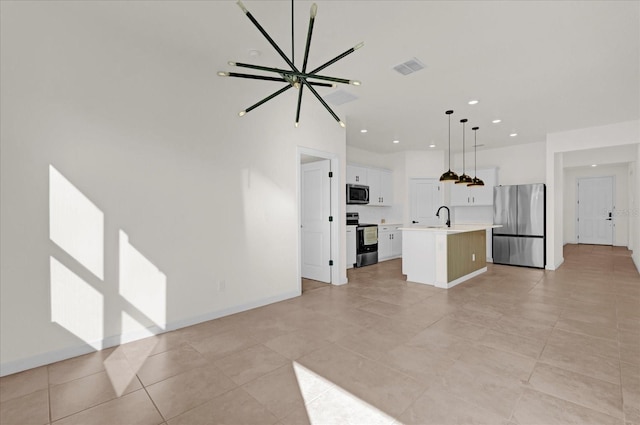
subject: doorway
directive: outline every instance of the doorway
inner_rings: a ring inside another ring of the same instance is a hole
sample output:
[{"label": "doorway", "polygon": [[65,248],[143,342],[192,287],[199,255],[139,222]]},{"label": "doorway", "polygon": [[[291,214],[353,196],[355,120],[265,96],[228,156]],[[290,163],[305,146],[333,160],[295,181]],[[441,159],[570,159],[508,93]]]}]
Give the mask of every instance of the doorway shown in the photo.
[{"label": "doorway", "polygon": [[298,152],[298,179],[299,243],[298,280],[302,288],[302,281],[310,279],[314,281],[335,284],[339,284],[339,227],[341,222],[339,218],[338,187],[339,177],[335,171],[338,167],[338,157],[330,153],[299,147]]},{"label": "doorway", "polygon": [[613,239],[615,223],[614,220],[614,206],[613,202],[614,190],[614,176],[603,176],[601,177],[586,177],[577,179],[577,199],[576,218],[577,240],[579,244],[613,245],[614,241]]},{"label": "doorway", "polygon": [[410,221],[412,224],[429,225],[437,225],[440,221],[436,215],[437,209],[441,202],[440,187],[439,181],[435,179],[417,178],[412,178],[409,182],[410,212]]}]

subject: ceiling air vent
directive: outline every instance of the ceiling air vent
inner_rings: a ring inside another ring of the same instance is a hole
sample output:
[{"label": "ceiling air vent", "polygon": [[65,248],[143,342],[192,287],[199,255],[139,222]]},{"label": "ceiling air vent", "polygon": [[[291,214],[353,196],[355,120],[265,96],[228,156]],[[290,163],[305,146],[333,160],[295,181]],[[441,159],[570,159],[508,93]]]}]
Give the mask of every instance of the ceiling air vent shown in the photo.
[{"label": "ceiling air vent", "polygon": [[334,105],[341,105],[358,99],[358,97],[344,90],[340,89],[324,96],[325,101]]},{"label": "ceiling air vent", "polygon": [[393,67],[394,70],[401,74],[405,76],[413,73],[425,68],[425,65],[420,61],[414,57],[414,58]]}]

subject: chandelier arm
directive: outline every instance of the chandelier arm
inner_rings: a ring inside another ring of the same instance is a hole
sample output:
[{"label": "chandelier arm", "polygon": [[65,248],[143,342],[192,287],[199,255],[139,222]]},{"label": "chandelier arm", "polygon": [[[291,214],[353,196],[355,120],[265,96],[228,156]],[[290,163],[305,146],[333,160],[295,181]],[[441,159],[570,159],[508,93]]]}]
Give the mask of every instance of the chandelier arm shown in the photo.
[{"label": "chandelier arm", "polygon": [[268,67],[238,62],[229,62],[230,65],[235,66],[246,68],[259,70],[281,74],[295,76],[301,78],[310,78],[322,80],[336,82],[334,83],[348,84],[359,85],[359,82],[355,80],[351,80],[343,78],[338,78],[315,74],[315,72],[308,73],[296,71],[290,71],[278,68]]},{"label": "chandelier arm", "polygon": [[317,12],[317,7],[315,3],[311,6],[311,12],[310,17],[307,37],[303,62],[302,73],[306,72],[310,47],[313,31],[315,20],[315,16]]},{"label": "chandelier arm", "polygon": [[240,78],[253,79],[271,81],[283,82],[288,83],[288,81],[287,80],[283,78],[266,76],[250,74],[239,73],[229,72],[227,76],[232,77]]},{"label": "chandelier arm", "polygon": [[327,81],[335,82],[336,83],[345,84],[360,85],[359,81],[352,80],[341,78],[332,77],[314,74],[302,74],[298,76],[307,79],[311,78],[316,79]]},{"label": "chandelier arm", "polygon": [[[307,68],[310,47],[317,10],[317,6],[314,2],[311,7],[308,31],[305,49],[303,62],[302,73],[305,73]],[[295,125],[297,128],[299,121],[300,117],[302,97],[304,89],[304,84],[299,87],[297,104],[295,121]],[[304,78],[299,77],[301,81]]]},{"label": "chandelier arm", "polygon": [[[227,72],[220,76],[240,78],[272,81],[290,83],[289,81],[283,78],[264,76],[260,75],[239,73]],[[320,87],[333,87],[334,85],[329,83],[315,82],[310,82],[312,85]]]},{"label": "chandelier arm", "polygon": [[269,35],[266,31],[247,9],[244,6],[240,0],[238,4],[244,12],[245,14],[267,40],[286,63],[290,66],[293,71],[298,72],[298,70],[293,63],[286,55],[273,39]]},{"label": "chandelier arm", "polygon": [[310,72],[310,74],[314,74],[329,66],[350,54],[364,45],[364,43],[361,43],[356,46],[351,48],[339,55],[318,67]]},{"label": "chandelier arm", "polygon": [[334,118],[335,120],[343,125],[341,120],[340,119],[324,100],[311,85],[310,83],[306,81],[307,80],[303,78],[302,80],[301,78],[302,83],[308,87],[308,88],[325,108]]},{"label": "chandelier arm", "polygon": [[303,89],[306,82],[304,79],[300,79],[300,81],[303,81],[303,85],[300,86],[298,92],[298,96],[295,121],[295,126],[297,127],[299,122],[300,116],[302,97]]},{"label": "chandelier arm", "polygon": [[260,101],[249,107],[245,109],[245,113],[249,112],[265,103],[270,100],[283,93],[293,87],[289,84],[286,85],[286,86],[279,90],[273,93]]}]

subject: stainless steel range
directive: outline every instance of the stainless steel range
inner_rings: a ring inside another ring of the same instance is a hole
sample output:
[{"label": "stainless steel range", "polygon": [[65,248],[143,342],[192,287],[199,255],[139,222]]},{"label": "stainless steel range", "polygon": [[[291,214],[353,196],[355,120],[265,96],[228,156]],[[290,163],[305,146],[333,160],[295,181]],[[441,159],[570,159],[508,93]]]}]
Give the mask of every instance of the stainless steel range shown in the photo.
[{"label": "stainless steel range", "polygon": [[355,267],[360,267],[375,264],[378,262],[378,224],[359,223],[359,213],[355,212],[347,212],[347,225],[356,225],[356,262]]}]

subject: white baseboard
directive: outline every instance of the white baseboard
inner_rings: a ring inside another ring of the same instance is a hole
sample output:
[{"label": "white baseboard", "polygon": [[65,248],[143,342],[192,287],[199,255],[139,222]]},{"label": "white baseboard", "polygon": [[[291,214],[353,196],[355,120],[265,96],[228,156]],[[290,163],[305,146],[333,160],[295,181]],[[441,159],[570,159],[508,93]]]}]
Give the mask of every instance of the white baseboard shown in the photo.
[{"label": "white baseboard", "polygon": [[105,338],[103,340],[90,342],[57,350],[49,351],[26,358],[0,363],[0,377],[75,357],[111,347],[145,338],[151,335],[156,335],[226,316],[270,304],[296,297],[302,295],[297,291],[289,292],[224,309],[210,312],[202,315],[187,318],[168,323],[164,329],[155,325],[147,328]]},{"label": "white baseboard", "polygon": [[551,270],[551,271],[555,270],[560,267],[563,263],[564,261],[564,257],[562,257],[559,262],[553,265],[551,265],[547,264],[545,267],[546,270]]}]

